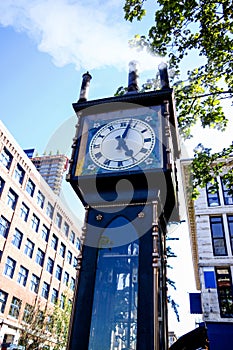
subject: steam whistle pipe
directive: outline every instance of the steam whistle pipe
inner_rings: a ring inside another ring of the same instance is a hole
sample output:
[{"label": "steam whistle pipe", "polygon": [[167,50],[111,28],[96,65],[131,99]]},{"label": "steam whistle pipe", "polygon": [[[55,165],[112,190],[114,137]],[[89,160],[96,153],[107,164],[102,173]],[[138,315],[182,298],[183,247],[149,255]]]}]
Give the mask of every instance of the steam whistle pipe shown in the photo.
[{"label": "steam whistle pipe", "polygon": [[83,102],[87,101],[89,89],[90,83],[90,79],[91,81],[92,77],[89,73],[88,70],[87,72],[83,74],[82,79],[82,83],[80,91],[80,94],[78,102]]},{"label": "steam whistle pipe", "polygon": [[138,72],[138,62],[134,61],[130,61],[132,62],[129,62],[129,67],[128,84],[128,89],[127,87],[128,92],[137,92],[139,91],[138,80],[139,77]]},{"label": "steam whistle pipe", "polygon": [[163,62],[161,63],[160,63],[158,67],[160,76],[161,88],[161,89],[165,89],[169,88],[169,80],[168,75],[167,64]]}]

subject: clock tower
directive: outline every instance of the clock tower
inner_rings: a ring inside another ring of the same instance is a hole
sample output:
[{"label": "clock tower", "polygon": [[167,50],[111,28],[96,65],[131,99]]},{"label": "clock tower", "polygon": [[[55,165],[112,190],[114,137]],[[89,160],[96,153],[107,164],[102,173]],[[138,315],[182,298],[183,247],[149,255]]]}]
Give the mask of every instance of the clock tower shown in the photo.
[{"label": "clock tower", "polygon": [[86,94],[91,78],[89,73],[84,73],[79,102],[72,104],[78,118],[67,179],[85,207],[86,213],[82,236],[83,244],[78,266],[76,288],[67,350],[167,350],[167,306],[166,283],[166,227],[169,220],[178,221],[177,187],[175,162],[179,155],[173,99],[173,91],[169,87],[166,66],[159,65],[161,84],[161,90],[139,94],[137,80],[138,76],[135,63],[131,62],[129,76],[128,92],[124,95],[96,100],[87,101]]}]

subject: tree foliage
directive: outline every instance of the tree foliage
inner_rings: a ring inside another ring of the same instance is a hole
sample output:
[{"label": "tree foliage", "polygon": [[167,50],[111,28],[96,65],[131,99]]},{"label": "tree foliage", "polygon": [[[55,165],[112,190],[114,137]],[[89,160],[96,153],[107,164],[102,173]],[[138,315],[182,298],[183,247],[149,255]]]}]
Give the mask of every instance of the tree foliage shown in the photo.
[{"label": "tree foliage", "polygon": [[[166,56],[169,61],[169,68],[173,71],[171,82],[175,91],[179,130],[185,139],[192,136],[192,127],[200,122],[203,128],[209,127],[224,131],[228,121],[223,108],[222,100],[228,98],[232,99],[233,87],[233,58],[232,54],[233,46],[233,6],[232,1],[228,0],[215,1],[211,0],[157,0],[158,8],[155,9],[155,22],[148,30],[147,35],[135,35],[130,44],[140,49],[145,48],[155,55]],[[232,151],[232,146],[211,155],[210,150],[203,147],[202,151],[195,152],[194,170],[194,190],[197,194],[196,185],[205,186],[210,179],[208,174],[215,174],[216,159],[225,154],[229,155]],[[124,5],[125,17],[127,21],[140,20],[146,15],[145,5],[146,0],[126,0]],[[198,64],[192,69],[187,71],[184,79],[183,64],[194,60]],[[218,164],[218,173],[222,172],[219,165],[223,166],[224,160]],[[228,181],[233,181],[230,175]],[[208,164],[208,168],[204,167]]]},{"label": "tree foliage", "polygon": [[71,311],[71,303],[68,297],[65,293],[62,297],[62,303],[58,302],[52,308],[47,305],[42,306],[40,302],[34,305],[27,305],[27,313],[23,317],[23,321],[21,324],[21,328],[19,341],[19,345],[24,346],[26,350],[36,350],[40,348],[46,349],[51,347],[56,350],[61,350],[65,348],[68,336],[68,331],[70,319]]}]

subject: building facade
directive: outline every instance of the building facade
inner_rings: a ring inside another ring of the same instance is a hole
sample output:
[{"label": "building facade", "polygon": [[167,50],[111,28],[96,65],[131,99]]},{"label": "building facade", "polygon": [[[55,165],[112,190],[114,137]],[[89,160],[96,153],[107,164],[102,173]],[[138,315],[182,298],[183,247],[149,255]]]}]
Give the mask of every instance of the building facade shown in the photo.
[{"label": "building facade", "polygon": [[[225,184],[222,177],[216,178],[218,190],[213,192],[213,184],[209,184],[206,188],[200,190],[200,194],[197,200],[190,200],[187,189],[185,194],[187,208],[194,269],[197,289],[200,290],[200,303],[203,315],[203,320],[206,324],[209,341],[210,350],[220,350],[233,347],[233,289],[232,285],[233,265],[233,195],[230,193],[226,183]],[[183,178],[186,185],[186,190],[189,186],[190,180],[189,165],[191,161],[182,161],[182,168]],[[194,302],[192,298],[191,308],[194,307],[193,313],[196,313]],[[225,172],[229,171],[226,167]]]},{"label": "building facade", "polygon": [[60,193],[64,173],[67,169],[68,162],[68,158],[64,155],[58,155],[60,154],[56,155],[48,155],[32,157],[31,160],[40,174],[48,184],[55,194],[59,195]]},{"label": "building facade", "polygon": [[74,218],[38,172],[33,164],[2,123],[0,121],[0,344],[5,342],[12,343],[17,343],[20,333],[20,328],[26,313],[30,306],[40,303],[52,307],[56,301],[62,300],[64,293],[68,292],[72,301],[75,284],[77,259],[80,249],[80,232]]}]

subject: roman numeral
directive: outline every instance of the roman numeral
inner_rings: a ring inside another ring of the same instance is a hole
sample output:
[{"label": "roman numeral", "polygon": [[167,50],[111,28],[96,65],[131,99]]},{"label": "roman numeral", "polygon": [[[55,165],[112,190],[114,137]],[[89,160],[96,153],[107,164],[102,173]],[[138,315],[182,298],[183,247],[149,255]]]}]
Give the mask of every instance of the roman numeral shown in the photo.
[{"label": "roman numeral", "polygon": [[146,148],[142,148],[140,151],[140,152],[145,153],[147,153],[148,149]]},{"label": "roman numeral", "polygon": [[114,128],[111,124],[108,128],[111,132]]},{"label": "roman numeral", "polygon": [[104,165],[110,165],[111,160],[107,159],[104,161]]},{"label": "roman numeral", "polygon": [[146,129],[145,129],[140,132],[143,133],[144,133],[148,130]]},{"label": "roman numeral", "polygon": [[100,144],[94,144],[94,149],[100,148]]},{"label": "roman numeral", "polygon": [[151,138],[146,138],[145,137],[144,142],[151,142]]},{"label": "roman numeral", "polygon": [[121,122],[120,127],[126,127],[127,123],[125,122]]},{"label": "roman numeral", "polygon": [[97,136],[103,138],[106,136],[100,134],[100,135]]},{"label": "roman numeral", "polygon": [[118,164],[118,168],[119,167],[123,166],[123,162],[122,161],[118,161],[117,166]]},{"label": "roman numeral", "polygon": [[102,153],[100,152],[99,152],[95,154],[95,157],[98,159],[102,157]]}]

